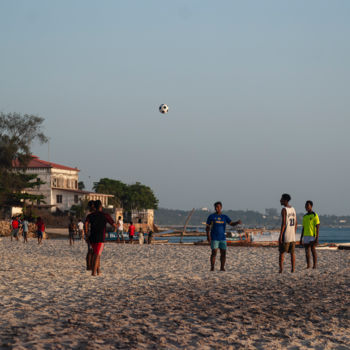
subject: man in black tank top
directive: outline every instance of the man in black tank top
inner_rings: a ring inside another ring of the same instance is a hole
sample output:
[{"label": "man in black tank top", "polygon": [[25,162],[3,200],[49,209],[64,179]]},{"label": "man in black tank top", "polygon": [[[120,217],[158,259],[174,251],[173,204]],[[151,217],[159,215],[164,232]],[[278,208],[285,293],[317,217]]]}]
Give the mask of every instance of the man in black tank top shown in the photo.
[{"label": "man in black tank top", "polygon": [[94,204],[96,210],[87,216],[86,221],[86,225],[90,225],[90,233],[89,240],[91,244],[93,250],[92,265],[92,275],[100,274],[100,259],[104,246],[105,237],[106,229],[106,224],[108,223],[114,227],[116,231],[117,226],[109,214],[102,212],[102,206],[101,201],[97,200]]}]

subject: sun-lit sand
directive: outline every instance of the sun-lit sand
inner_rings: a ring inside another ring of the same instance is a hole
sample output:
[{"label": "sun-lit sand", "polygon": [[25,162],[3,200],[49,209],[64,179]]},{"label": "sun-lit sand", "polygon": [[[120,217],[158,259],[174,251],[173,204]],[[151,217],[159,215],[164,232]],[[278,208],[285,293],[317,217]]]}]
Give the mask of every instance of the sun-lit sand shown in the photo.
[{"label": "sun-lit sand", "polygon": [[14,348],[19,349],[112,349],[116,348],[153,349],[209,349],[214,348],[303,349],[314,348],[350,349],[350,251],[319,251],[319,270],[305,270],[304,253],[302,249],[297,249],[297,270],[295,274],[290,274],[290,263],[287,256],[284,275],[278,275],[278,248],[249,248],[237,247],[228,249],[227,272],[209,272],[209,248],[196,246],[160,245],[149,246],[106,244],[102,257],[102,276],[92,278],[85,268],[86,245],[79,241],[71,248],[66,240],[46,240],[40,247],[33,238],[27,246],[20,242],[13,242],[8,237],[0,239],[1,264],[0,271],[1,282],[0,287],[0,349]]}]

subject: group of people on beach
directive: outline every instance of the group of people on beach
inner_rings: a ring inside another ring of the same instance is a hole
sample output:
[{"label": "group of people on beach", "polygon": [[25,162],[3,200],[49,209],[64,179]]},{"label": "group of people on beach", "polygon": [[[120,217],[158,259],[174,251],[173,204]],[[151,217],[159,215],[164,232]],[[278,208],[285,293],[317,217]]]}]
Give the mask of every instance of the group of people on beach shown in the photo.
[{"label": "group of people on beach", "polygon": [[[95,201],[89,201],[88,206],[89,212],[84,222],[80,219],[77,225],[71,220],[68,227],[69,233],[70,244],[74,244],[74,236],[77,232],[81,238],[85,239],[88,249],[86,257],[86,262],[87,270],[91,270],[93,276],[101,274],[100,264],[101,256],[104,246],[107,224],[110,224],[115,230],[118,239],[124,241],[123,232],[123,221],[120,215],[116,224],[109,214],[103,212],[101,200]],[[227,243],[226,238],[226,223],[233,227],[242,224],[241,220],[233,221],[226,215],[222,213],[222,203],[217,201],[214,205],[215,213],[208,216],[206,223],[206,229],[207,239],[211,247],[210,264],[210,270],[214,272],[216,257],[219,249],[220,251],[220,270],[225,271]],[[291,272],[295,272],[295,252],[297,223],[297,217],[295,209],[290,204],[291,196],[285,193],[281,195],[280,203],[283,207],[281,213],[281,227],[279,237],[279,272],[283,273],[284,257],[285,253],[289,253],[291,257]],[[310,268],[311,254],[313,259],[313,269],[317,268],[317,260],[316,247],[318,243],[320,222],[318,215],[313,210],[313,201],[307,200],[305,204],[306,213],[303,217],[301,238],[299,243],[304,246],[305,250],[307,268]],[[20,220],[20,216],[12,217],[11,226],[11,241],[13,238],[17,240],[21,229],[25,244],[27,240],[29,225],[27,218]],[[36,220],[38,244],[42,242],[45,225],[41,217]],[[136,229],[132,221],[129,227],[129,243],[133,242]],[[142,230],[139,234],[139,239],[143,239]]]},{"label": "group of people on beach", "polygon": [[[21,219],[21,216],[13,216],[11,222],[11,228],[10,226],[11,232],[11,241],[14,239],[18,241],[19,241],[20,230],[21,231],[22,229],[23,243],[27,243],[28,241],[29,223],[29,221],[26,216]],[[42,244],[43,235],[45,231],[45,225],[43,219],[39,216],[36,221],[36,232],[38,240],[38,244]]]},{"label": "group of people on beach", "polygon": [[[227,224],[234,226],[242,224],[241,220],[234,222],[226,215],[222,214],[222,203],[217,201],[214,205],[215,213],[209,215],[206,224],[207,239],[211,247],[211,254],[210,259],[211,271],[215,270],[215,262],[218,249],[220,250],[220,261],[221,265],[220,270],[225,271],[226,254],[227,244],[225,232]],[[295,253],[297,222],[297,217],[295,209],[289,204],[291,197],[289,194],[285,193],[281,195],[280,203],[283,207],[281,213],[281,226],[279,238],[279,272],[283,273],[284,257],[284,253],[289,253],[291,257],[291,272],[295,272]],[[313,259],[313,269],[316,269],[317,263],[316,245],[318,245],[320,221],[318,215],[313,210],[313,201],[307,200],[305,204],[306,213],[303,217],[301,238],[299,243],[304,246],[306,258],[307,268],[310,269],[311,252]]]}]

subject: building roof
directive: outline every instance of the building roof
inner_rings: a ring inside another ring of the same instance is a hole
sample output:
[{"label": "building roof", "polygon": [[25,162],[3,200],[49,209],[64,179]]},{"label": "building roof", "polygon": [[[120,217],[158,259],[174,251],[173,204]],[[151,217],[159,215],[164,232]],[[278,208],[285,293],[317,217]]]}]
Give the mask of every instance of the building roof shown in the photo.
[{"label": "building roof", "polygon": [[[55,168],[65,170],[69,170],[78,171],[79,173],[79,169],[66,166],[51,162],[48,162],[40,159],[36,156],[32,155],[32,159],[30,160],[28,164],[25,168]],[[24,167],[19,164],[18,160],[14,160],[16,161],[13,161],[13,167],[18,168],[22,168]]]}]

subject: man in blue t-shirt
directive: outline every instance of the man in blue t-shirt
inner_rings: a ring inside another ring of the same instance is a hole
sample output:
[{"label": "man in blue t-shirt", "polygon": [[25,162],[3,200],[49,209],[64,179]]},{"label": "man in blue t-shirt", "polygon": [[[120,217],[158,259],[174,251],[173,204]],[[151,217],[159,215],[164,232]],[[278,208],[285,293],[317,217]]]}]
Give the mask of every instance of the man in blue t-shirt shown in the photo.
[{"label": "man in blue t-shirt", "polygon": [[225,229],[227,224],[234,226],[241,224],[241,220],[234,222],[227,216],[222,214],[222,203],[217,201],[214,205],[216,213],[209,215],[206,224],[207,239],[211,246],[212,251],[210,259],[211,265],[211,271],[214,271],[216,255],[217,255],[217,250],[220,249],[220,256],[221,266],[220,270],[225,272],[226,252],[227,244],[226,240]]}]

